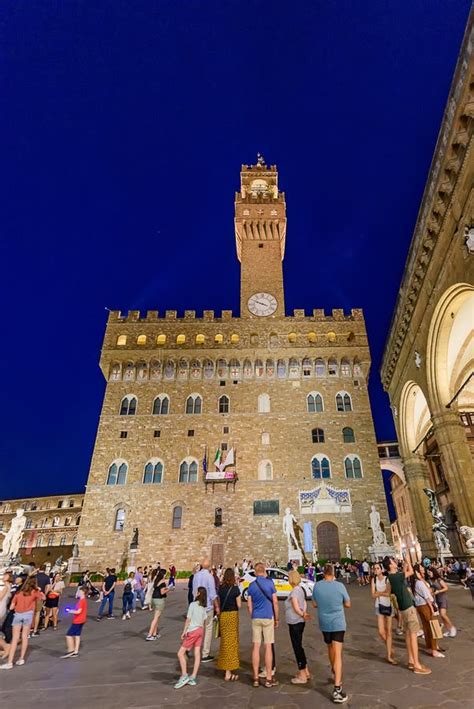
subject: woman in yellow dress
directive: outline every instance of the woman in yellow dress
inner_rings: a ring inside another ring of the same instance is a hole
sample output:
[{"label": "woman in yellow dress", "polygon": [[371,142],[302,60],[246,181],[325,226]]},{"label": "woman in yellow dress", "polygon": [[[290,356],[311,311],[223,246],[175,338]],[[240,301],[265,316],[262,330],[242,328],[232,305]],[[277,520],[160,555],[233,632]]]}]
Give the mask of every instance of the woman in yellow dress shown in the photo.
[{"label": "woman in yellow dress", "polygon": [[238,669],[240,664],[239,649],[239,611],[241,607],[241,602],[240,591],[235,578],[234,570],[228,567],[224,574],[222,583],[218,591],[219,607],[220,645],[217,668],[225,671],[224,681],[236,681],[240,677],[233,671]]}]

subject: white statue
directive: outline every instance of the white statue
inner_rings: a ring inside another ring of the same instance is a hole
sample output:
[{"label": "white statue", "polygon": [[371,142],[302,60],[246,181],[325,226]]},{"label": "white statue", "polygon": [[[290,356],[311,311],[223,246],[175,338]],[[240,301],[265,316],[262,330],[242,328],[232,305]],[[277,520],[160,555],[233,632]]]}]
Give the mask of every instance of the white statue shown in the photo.
[{"label": "white statue", "polygon": [[294,530],[294,525],[297,521],[293,514],[291,513],[290,508],[285,508],[285,514],[283,518],[283,531],[287,538],[288,546],[289,549],[294,548],[299,550],[300,549]]},{"label": "white statue", "polygon": [[371,505],[370,521],[370,525],[372,530],[373,536],[373,542],[375,546],[383,546],[387,545],[387,541],[386,534],[382,531],[381,526],[381,520],[380,515],[376,509],[375,505]]},{"label": "white statue", "polygon": [[352,559],[352,552],[351,548],[349,544],[346,544],[345,550],[346,556],[347,558]]},{"label": "white statue", "polygon": [[2,547],[2,556],[8,558],[17,556],[20,546],[22,535],[26,524],[26,520],[23,509],[20,508],[16,510],[16,515],[12,520],[8,532],[0,532],[4,537]]},{"label": "white statue", "polygon": [[466,547],[469,549],[474,549],[474,527],[464,525],[459,528],[460,533],[464,538]]}]

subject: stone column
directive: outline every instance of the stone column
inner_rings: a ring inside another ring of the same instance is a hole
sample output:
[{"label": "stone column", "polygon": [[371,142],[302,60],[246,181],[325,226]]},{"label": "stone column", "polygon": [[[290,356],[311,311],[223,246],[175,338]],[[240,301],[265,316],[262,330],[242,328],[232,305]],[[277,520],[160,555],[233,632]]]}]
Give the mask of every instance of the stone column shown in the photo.
[{"label": "stone column", "polygon": [[474,479],[473,462],[465,431],[456,410],[446,409],[444,411],[435,413],[432,417],[434,432],[440,453],[443,468],[457,516],[460,525],[474,526]]},{"label": "stone column", "polygon": [[427,463],[422,457],[418,456],[408,458],[404,458],[403,463],[417,530],[418,538],[423,555],[433,557],[437,557],[437,552],[432,531],[432,526],[434,522],[430,513],[428,499],[422,489],[431,487]]}]

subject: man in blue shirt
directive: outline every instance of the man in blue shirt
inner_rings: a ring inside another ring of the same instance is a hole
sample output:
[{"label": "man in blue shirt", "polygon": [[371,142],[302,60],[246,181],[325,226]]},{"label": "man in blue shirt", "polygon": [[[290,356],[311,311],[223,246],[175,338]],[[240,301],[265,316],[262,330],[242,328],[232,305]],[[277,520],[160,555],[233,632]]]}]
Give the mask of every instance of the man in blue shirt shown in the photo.
[{"label": "man in blue shirt", "polygon": [[332,699],[334,703],[345,703],[349,697],[342,691],[342,654],[344,638],[346,627],[344,608],[350,608],[351,604],[349,596],[345,586],[336,580],[334,574],[334,568],[332,564],[326,564],[323,571],[323,579],[314,585],[312,598],[314,607],[318,608],[319,625],[328,648],[328,654],[333,674],[335,684]]},{"label": "man in blue shirt", "polygon": [[267,577],[265,567],[262,563],[256,563],[255,568],[255,579],[248,588],[248,610],[252,619],[252,640],[253,644],[252,655],[253,677],[253,686],[259,686],[260,647],[263,639],[266,677],[265,686],[270,687],[277,686],[278,682],[272,675],[272,645],[274,641],[274,629],[279,625],[279,613],[278,600],[273,580]]}]

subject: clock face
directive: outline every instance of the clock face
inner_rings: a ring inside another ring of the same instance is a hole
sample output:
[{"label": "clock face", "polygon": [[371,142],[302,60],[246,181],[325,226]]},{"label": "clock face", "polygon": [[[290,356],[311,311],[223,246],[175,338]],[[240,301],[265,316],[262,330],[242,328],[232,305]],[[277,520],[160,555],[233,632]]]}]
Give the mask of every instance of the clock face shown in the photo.
[{"label": "clock face", "polygon": [[253,315],[260,316],[268,316],[273,314],[277,308],[277,301],[275,297],[270,294],[263,292],[252,294],[248,301],[248,309]]}]

